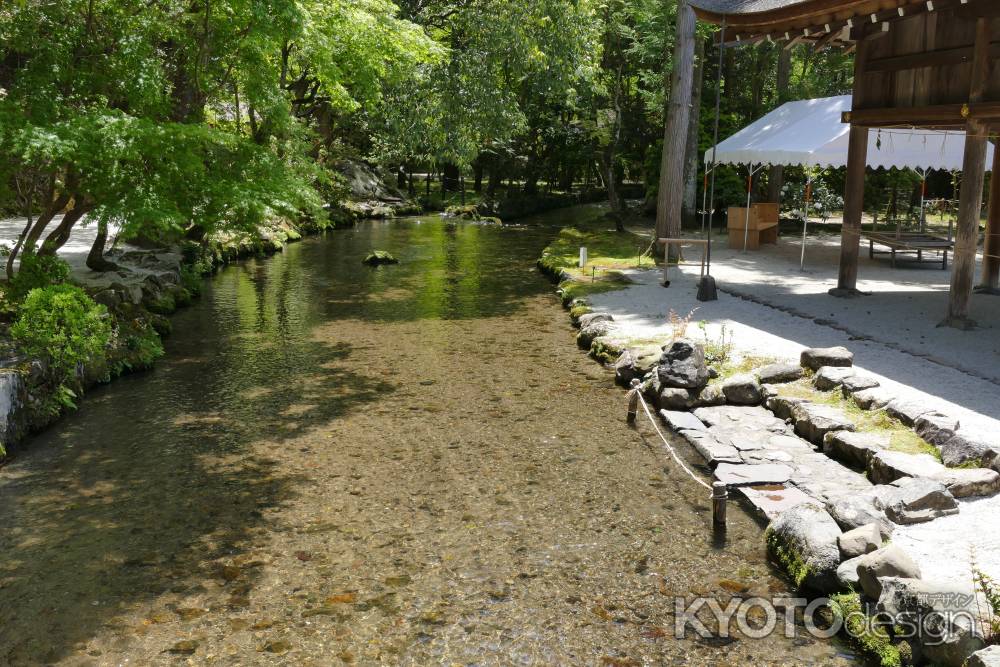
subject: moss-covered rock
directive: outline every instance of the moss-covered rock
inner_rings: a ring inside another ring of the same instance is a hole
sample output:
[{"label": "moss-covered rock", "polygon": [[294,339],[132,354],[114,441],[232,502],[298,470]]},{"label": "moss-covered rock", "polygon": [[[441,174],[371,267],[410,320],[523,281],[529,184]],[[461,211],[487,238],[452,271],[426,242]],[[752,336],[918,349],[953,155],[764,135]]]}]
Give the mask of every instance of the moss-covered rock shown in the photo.
[{"label": "moss-covered rock", "polygon": [[396,264],[400,261],[387,251],[383,250],[375,250],[371,252],[364,258],[363,263],[367,265],[372,266],[391,264]]}]

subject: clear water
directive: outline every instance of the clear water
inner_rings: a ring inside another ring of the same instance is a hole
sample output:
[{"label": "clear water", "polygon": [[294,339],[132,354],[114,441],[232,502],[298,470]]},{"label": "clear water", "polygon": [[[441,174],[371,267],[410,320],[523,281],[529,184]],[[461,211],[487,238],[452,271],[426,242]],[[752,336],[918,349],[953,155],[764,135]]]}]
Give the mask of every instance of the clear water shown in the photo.
[{"label": "clear water", "polygon": [[[624,397],[609,373],[573,347],[573,329],[534,261],[560,224],[600,210],[580,208],[547,215],[517,229],[446,223],[436,218],[370,223],[291,245],[282,255],[235,265],[208,282],[202,299],[176,315],[166,359],[152,372],[127,377],[89,394],[80,410],[44,432],[0,476],[0,664],[122,664],[710,664],[714,665],[849,664],[855,659],[833,643],[799,639],[676,640],[672,636],[674,595],[768,595],[788,590],[765,561],[759,526],[734,506],[726,544],[713,540],[705,491],[672,468],[645,426],[634,432],[624,423]],[[372,269],[360,263],[371,248],[389,249],[401,264]]]}]

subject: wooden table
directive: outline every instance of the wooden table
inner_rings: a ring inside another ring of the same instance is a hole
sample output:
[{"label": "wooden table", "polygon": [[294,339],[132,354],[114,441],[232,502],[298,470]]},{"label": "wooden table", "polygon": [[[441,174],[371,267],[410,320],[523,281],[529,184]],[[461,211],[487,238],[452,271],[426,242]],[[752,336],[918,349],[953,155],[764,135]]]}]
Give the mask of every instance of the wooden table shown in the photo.
[{"label": "wooden table", "polygon": [[[918,263],[923,261],[923,252],[925,251],[941,253],[941,270],[947,270],[948,252],[954,248],[954,241],[947,238],[918,232],[893,234],[889,233],[868,232],[861,234],[869,240],[869,255],[873,260],[876,254],[891,254],[891,266],[895,269],[897,253],[916,253]],[[889,251],[875,251],[875,244],[888,247]]]}]

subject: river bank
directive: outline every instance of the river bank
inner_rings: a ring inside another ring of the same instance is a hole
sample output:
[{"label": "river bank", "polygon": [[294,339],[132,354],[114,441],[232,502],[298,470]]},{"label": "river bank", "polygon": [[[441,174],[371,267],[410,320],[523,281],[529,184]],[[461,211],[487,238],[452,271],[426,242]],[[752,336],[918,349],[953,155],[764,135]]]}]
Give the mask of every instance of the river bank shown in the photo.
[{"label": "river bank", "polygon": [[[688,443],[707,480],[721,480],[762,519],[772,557],[805,592],[834,599],[846,616],[852,609],[861,620],[877,612],[915,617],[952,612],[976,619],[972,624],[944,627],[949,640],[937,646],[926,637],[898,636],[892,631],[848,633],[884,665],[934,663],[957,666],[994,637],[993,581],[1000,577],[1000,562],[993,535],[981,529],[983,518],[1000,511],[996,408],[999,392],[991,377],[998,366],[979,362],[974,373],[965,372],[962,354],[989,346],[983,331],[958,347],[949,343],[952,331],[926,331],[921,319],[929,297],[917,280],[934,276],[916,272],[890,273],[873,262],[864,273],[882,289],[888,280],[903,284],[916,298],[864,297],[873,301],[896,298],[878,314],[855,318],[840,302],[820,305],[817,313],[803,293],[826,291],[815,277],[817,269],[780,278],[780,259],[748,257],[723,250],[715,253],[720,290],[719,301],[704,303],[695,300],[698,266],[671,269],[671,288],[662,288],[662,269],[641,269],[626,255],[595,260],[596,279],[570,266],[575,260],[569,238],[548,248],[538,264],[556,280],[579,330],[578,343],[597,359],[613,367],[625,387],[634,379],[669,431]],[[689,385],[672,378],[670,347],[686,340],[706,361],[703,378]],[[609,247],[613,233],[590,229],[584,235]],[[813,347],[837,348],[814,363]],[[856,551],[858,534],[874,531],[874,536]],[[814,267],[825,248],[812,248],[810,254]],[[894,333],[913,330],[923,335],[911,339]],[[944,604],[926,603],[933,592]],[[618,278],[608,282],[609,265]]]}]

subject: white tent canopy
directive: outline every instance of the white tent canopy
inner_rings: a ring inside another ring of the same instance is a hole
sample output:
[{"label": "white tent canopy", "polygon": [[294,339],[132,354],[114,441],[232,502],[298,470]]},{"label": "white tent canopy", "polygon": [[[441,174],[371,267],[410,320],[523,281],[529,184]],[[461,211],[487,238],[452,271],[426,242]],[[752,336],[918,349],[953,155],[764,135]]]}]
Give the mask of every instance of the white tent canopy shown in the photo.
[{"label": "white tent canopy", "polygon": [[[788,102],[741,130],[718,145],[714,161],[719,164],[774,165],[831,168],[845,167],[847,162],[850,125],[841,121],[841,114],[852,109],[852,95]],[[872,168],[909,168],[920,171],[935,170],[961,171],[963,162],[965,133],[914,129],[893,128],[889,129],[870,129],[867,165]],[[993,164],[993,145],[988,143],[987,167]],[[705,164],[711,164],[713,156],[711,147],[705,154]]]}]

